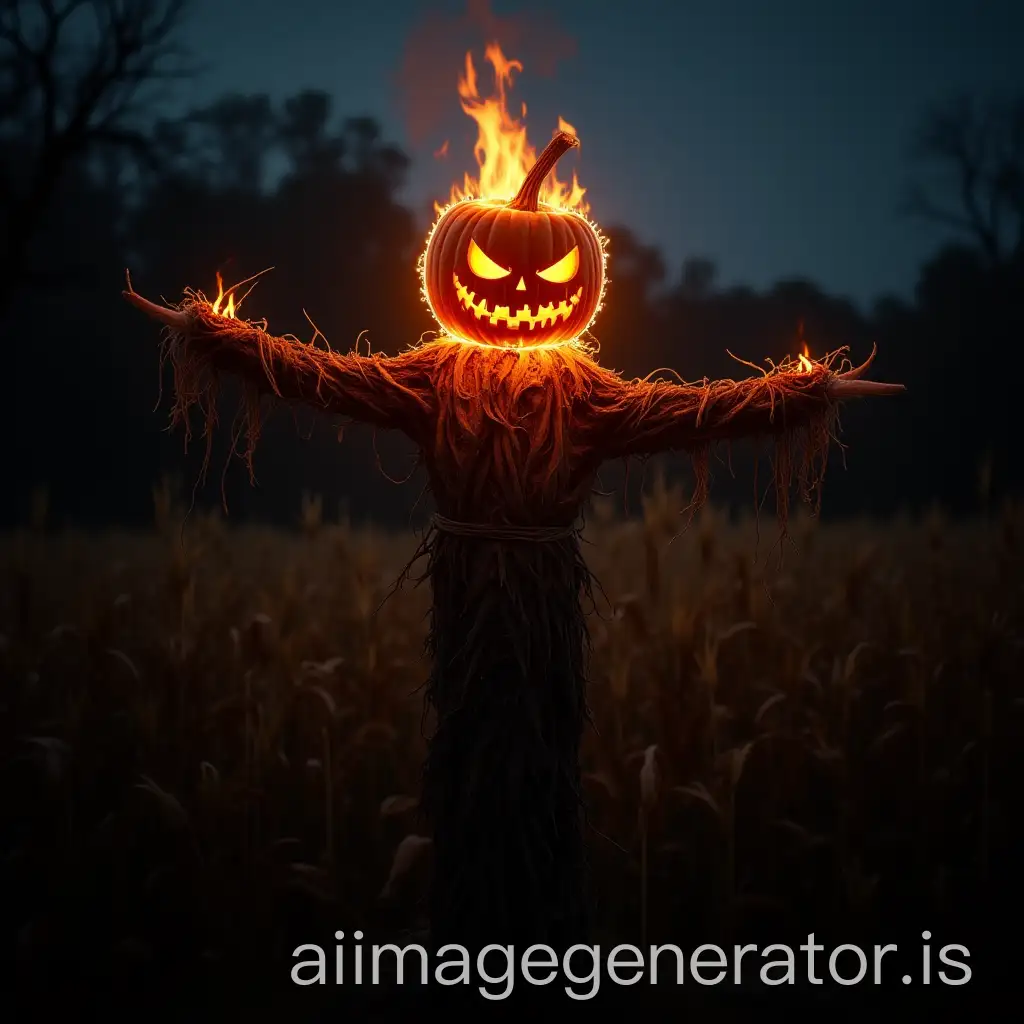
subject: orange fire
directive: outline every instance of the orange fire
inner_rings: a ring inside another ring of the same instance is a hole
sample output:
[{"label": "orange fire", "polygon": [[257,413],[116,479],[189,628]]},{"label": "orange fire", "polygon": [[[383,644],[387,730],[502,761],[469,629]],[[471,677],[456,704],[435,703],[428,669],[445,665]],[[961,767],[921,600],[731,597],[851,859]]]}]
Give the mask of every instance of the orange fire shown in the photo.
[{"label": "orange fire", "polygon": [[802,351],[798,356],[798,372],[805,373],[810,373],[813,369],[814,363],[810,356],[809,348],[804,336],[804,321],[801,319],[798,326],[798,342],[802,343]]},{"label": "orange fire", "polygon": [[[486,46],[485,59],[494,67],[496,94],[482,99],[478,89],[477,72],[470,52],[466,53],[465,71],[458,79],[458,90],[463,111],[477,122],[478,132],[474,153],[479,169],[478,178],[466,173],[461,185],[453,184],[447,205],[466,198],[512,200],[536,159],[536,152],[528,142],[525,124],[526,104],[522,103],[520,119],[511,115],[508,108],[508,92],[512,85],[513,72],[522,71],[522,62],[506,58],[498,43]],[[579,184],[574,171],[572,184],[561,182],[553,171],[539,193],[541,202],[556,207],[575,211],[585,216],[589,209],[583,198],[585,191]],[[558,129],[576,135],[574,127],[560,117]],[[444,205],[435,203],[435,212],[440,215]]]},{"label": "orange fire", "polygon": [[798,358],[800,363],[801,372],[811,372],[813,368],[813,361],[811,360],[808,346],[805,341],[803,347],[803,352],[799,354]]},{"label": "orange fire", "polygon": [[[218,290],[218,294],[211,306],[213,314],[218,314],[231,319],[236,319],[236,306],[233,292],[233,288],[229,289],[226,296],[223,287],[222,275],[217,271],[216,276]],[[221,304],[226,297],[227,303],[222,311]]]}]

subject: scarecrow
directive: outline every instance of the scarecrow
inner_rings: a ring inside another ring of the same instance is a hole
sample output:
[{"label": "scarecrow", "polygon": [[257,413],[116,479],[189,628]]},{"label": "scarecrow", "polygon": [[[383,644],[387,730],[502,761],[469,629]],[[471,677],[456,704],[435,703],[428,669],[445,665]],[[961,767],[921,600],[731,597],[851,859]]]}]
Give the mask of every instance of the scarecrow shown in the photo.
[{"label": "scarecrow", "polygon": [[210,443],[218,380],[232,374],[247,387],[243,418],[249,464],[261,424],[260,398],[266,395],[406,434],[419,448],[437,509],[420,547],[433,593],[428,648],[433,663],[425,697],[436,718],[423,780],[424,804],[434,836],[434,872],[430,910],[433,942],[477,947],[494,942],[563,947],[585,938],[584,847],[579,748],[586,715],[587,627],[581,603],[592,583],[580,549],[580,516],[602,462],[672,450],[689,452],[696,474],[695,506],[706,495],[708,446],[758,434],[775,438],[774,480],[783,530],[793,479],[808,500],[817,495],[840,400],[899,392],[903,387],[863,379],[872,358],[856,369],[836,351],[821,361],[789,360],[745,379],[682,384],[659,379],[627,380],[598,364],[586,335],[605,295],[605,240],[583,215],[538,201],[541,184],[577,137],[560,130],[534,164],[512,201],[464,199],[443,212],[431,232],[420,266],[423,294],[443,331],[397,356],[341,354],[271,334],[191,290],[177,307],[157,306],[128,288],[125,298],[164,325],[164,354],[172,362],[176,393],[171,422],[187,425],[190,406],[200,406]]}]

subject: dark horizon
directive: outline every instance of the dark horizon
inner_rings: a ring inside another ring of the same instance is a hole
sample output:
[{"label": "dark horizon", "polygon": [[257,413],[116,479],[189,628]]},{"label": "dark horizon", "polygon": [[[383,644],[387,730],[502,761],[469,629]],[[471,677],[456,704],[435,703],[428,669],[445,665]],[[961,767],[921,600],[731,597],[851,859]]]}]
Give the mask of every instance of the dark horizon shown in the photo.
[{"label": "dark horizon", "polygon": [[[600,224],[628,224],[643,241],[661,248],[671,276],[691,256],[711,257],[720,266],[722,282],[764,289],[783,277],[809,279],[835,295],[849,296],[865,313],[884,293],[910,299],[921,261],[945,238],[943,232],[900,215],[912,135],[926,107],[958,93],[985,99],[1023,89],[1024,7],[1016,3],[946,0],[930,5],[925,19],[913,3],[758,4],[747,1],[713,5],[634,3],[628,5],[568,0],[548,4],[446,0],[429,6],[406,0],[360,11],[355,32],[342,9],[307,0],[285,6],[249,3],[244,20],[226,0],[198,2],[184,35],[206,72],[179,92],[181,109],[214,92],[268,93],[277,100],[308,86],[333,94],[338,116],[370,115],[415,160],[402,196],[426,228],[432,200],[444,198],[453,180],[476,167],[472,155],[475,127],[459,108],[456,83],[466,49],[472,49],[482,83],[491,82],[482,49],[492,36],[525,65],[512,94],[527,101],[529,140],[540,149],[561,115],[577,127],[584,145],[574,162]],[[433,152],[450,139],[447,159],[435,161]],[[603,71],[614,56],[615,74]]]}]

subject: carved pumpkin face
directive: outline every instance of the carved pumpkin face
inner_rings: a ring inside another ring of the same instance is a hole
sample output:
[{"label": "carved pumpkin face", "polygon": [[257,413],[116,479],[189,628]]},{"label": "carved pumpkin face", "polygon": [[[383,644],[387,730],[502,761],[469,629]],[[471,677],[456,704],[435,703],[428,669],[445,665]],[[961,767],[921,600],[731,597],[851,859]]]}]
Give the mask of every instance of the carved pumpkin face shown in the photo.
[{"label": "carved pumpkin face", "polygon": [[560,132],[537,161],[514,200],[464,200],[445,210],[431,234],[421,266],[424,295],[441,327],[455,339],[505,347],[536,347],[571,343],[589,328],[600,306],[605,283],[603,242],[584,216],[538,202],[539,186],[562,152],[579,143],[572,137]]},{"label": "carved pumpkin face", "polygon": [[602,245],[588,222],[578,215],[549,208],[532,212],[513,210],[502,202],[466,201],[451,208],[434,229],[425,257],[424,283],[429,302],[440,325],[457,338],[495,345],[534,346],[573,341],[589,326],[600,302],[604,275]]}]

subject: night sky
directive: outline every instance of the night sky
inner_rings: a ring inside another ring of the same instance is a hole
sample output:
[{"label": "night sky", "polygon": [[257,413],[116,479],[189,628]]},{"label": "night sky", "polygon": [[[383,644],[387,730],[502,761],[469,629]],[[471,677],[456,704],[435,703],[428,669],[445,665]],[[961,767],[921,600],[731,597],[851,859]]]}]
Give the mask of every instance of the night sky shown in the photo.
[{"label": "night sky", "polygon": [[[802,275],[865,304],[883,292],[910,293],[921,261],[939,240],[932,230],[898,217],[912,129],[925,105],[958,91],[982,95],[1024,88],[1024,4],[1016,0],[714,0],[550,0],[542,4],[496,0],[490,5],[459,0],[396,0],[358,5],[330,0],[197,0],[186,39],[206,71],[178,94],[182,104],[201,102],[225,91],[266,92],[279,99],[305,87],[324,88],[336,98],[338,116],[369,114],[416,159],[405,199],[424,213],[465,170],[473,171],[474,124],[459,108],[456,85],[466,49],[472,48],[486,86],[483,46],[492,36],[525,65],[512,95],[527,102],[530,140],[539,150],[563,115],[583,140],[575,163],[598,223],[629,225],[641,239],[661,247],[671,275],[688,255],[707,255],[718,261],[723,282],[766,286],[784,276]],[[450,139],[446,162],[431,154]]]}]

